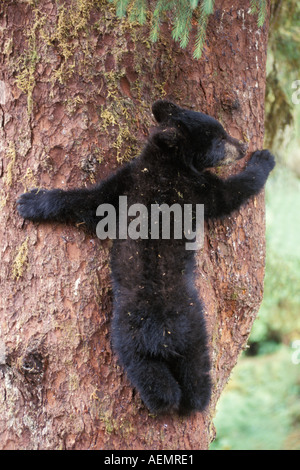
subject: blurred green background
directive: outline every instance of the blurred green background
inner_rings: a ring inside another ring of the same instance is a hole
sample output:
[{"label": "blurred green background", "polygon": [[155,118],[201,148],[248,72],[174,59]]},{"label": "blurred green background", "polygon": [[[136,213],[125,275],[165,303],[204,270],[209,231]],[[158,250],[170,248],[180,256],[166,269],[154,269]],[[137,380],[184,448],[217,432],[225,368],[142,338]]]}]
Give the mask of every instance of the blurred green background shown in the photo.
[{"label": "blurred green background", "polygon": [[[268,53],[266,105],[266,128],[265,147],[271,149],[276,156],[277,164],[266,186],[266,236],[267,248],[264,299],[248,342],[248,348],[241,357],[219,402],[214,422],[217,436],[209,449],[216,450],[300,450],[300,3],[295,0],[272,1],[272,10]],[[298,79],[299,84],[293,84]]]}]

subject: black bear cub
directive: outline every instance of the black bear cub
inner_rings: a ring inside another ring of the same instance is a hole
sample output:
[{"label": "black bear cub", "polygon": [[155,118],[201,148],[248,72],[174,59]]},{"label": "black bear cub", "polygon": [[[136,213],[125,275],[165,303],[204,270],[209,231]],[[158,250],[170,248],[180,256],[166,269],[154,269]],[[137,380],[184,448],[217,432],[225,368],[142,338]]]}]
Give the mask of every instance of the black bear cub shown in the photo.
[{"label": "black bear cub", "polygon": [[[142,237],[117,236],[112,243],[111,264],[114,304],[112,324],[112,345],[132,384],[138,390],[143,401],[152,413],[178,412],[183,414],[205,410],[211,395],[210,358],[202,303],[194,286],[194,251],[186,248],[187,237],[175,237],[171,229],[169,237],[164,237],[160,228],[159,237],[152,237],[149,223],[146,236]],[[168,101],[160,100],[154,103],[152,110],[158,125],[148,140],[140,156],[122,167],[111,177],[91,187],[66,191],[59,189],[48,190],[36,189],[21,195],[17,204],[18,211],[23,218],[35,221],[46,221],[79,224],[94,234],[101,217],[95,214],[99,205],[110,204],[115,208],[117,221],[120,221],[119,196],[126,196],[127,205],[142,204],[149,209],[154,205],[192,205],[194,220],[196,205],[204,204],[204,218],[218,218],[230,214],[263,188],[270,172],[275,165],[274,158],[268,150],[254,151],[242,173],[223,180],[206,169],[230,163],[243,157],[247,151],[245,145],[228,135],[220,123],[210,116],[182,108]]]}]

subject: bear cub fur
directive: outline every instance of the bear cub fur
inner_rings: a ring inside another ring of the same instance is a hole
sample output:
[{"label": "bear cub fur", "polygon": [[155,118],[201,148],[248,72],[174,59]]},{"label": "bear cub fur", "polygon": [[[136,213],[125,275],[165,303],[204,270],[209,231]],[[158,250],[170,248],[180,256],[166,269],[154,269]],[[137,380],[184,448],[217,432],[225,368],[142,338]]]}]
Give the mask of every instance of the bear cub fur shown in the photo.
[{"label": "bear cub fur", "polygon": [[[163,413],[175,411],[185,414],[205,410],[211,395],[210,358],[202,302],[194,285],[194,251],[185,249],[186,238],[176,239],[171,235],[170,239],[130,239],[114,239],[112,248],[111,265],[114,303],[112,325],[112,345],[132,384],[138,390],[143,401],[152,413]],[[114,175],[90,188],[67,190],[55,189],[49,190],[35,189],[20,196],[17,205],[18,212],[23,218],[35,221],[49,221],[84,225],[86,229],[94,234],[100,217],[96,215],[97,206],[104,203],[113,204],[118,215],[119,195],[127,196],[128,206],[139,202],[149,208],[153,204],[194,204],[204,204],[204,219],[225,217],[236,210],[252,196],[260,192],[275,164],[274,158],[268,150],[255,151],[242,172],[223,180],[207,170],[212,167],[230,163],[243,157],[247,151],[245,145],[228,135],[220,123],[210,116],[182,108],[168,101],[160,100],[154,103],[152,110],[158,125],[148,140],[142,152],[137,158],[120,168]]]}]

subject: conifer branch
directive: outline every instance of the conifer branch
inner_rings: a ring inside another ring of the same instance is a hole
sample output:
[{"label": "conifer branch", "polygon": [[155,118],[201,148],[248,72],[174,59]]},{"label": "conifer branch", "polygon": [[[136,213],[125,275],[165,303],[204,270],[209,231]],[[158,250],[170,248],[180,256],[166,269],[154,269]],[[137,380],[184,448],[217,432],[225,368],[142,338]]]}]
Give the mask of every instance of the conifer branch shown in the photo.
[{"label": "conifer branch", "polygon": [[[185,48],[189,43],[193,17],[198,17],[198,26],[193,57],[197,59],[201,57],[204,47],[205,42],[207,25],[209,17],[214,12],[215,0],[157,0],[152,15],[150,35],[150,40],[155,43],[159,38],[160,28],[161,24],[165,18],[165,14],[169,13],[173,23],[172,34],[173,39],[179,42],[181,47]],[[148,0],[107,0],[111,3],[114,3],[116,8],[116,15],[123,18],[127,13],[129,21],[141,24],[145,24],[147,19],[147,15],[150,9]],[[266,18],[267,8],[267,0],[251,0],[251,14],[257,14],[258,19],[257,23],[259,27],[263,26]]]}]

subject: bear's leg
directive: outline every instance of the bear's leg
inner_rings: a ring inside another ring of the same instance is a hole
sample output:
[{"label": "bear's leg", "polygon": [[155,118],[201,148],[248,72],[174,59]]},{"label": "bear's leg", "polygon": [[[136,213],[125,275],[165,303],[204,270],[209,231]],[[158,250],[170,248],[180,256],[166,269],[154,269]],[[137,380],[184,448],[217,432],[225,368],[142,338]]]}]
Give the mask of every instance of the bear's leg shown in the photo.
[{"label": "bear's leg", "polygon": [[207,189],[210,194],[207,194],[207,202],[205,206],[205,218],[216,218],[226,216],[236,210],[252,196],[256,195],[261,191],[265,184],[270,172],[274,168],[275,164],[274,156],[267,150],[262,150],[253,152],[250,158],[245,169],[240,173],[223,180],[218,177],[214,174],[208,172],[204,172],[207,185]]},{"label": "bear's leg", "polygon": [[85,189],[64,190],[58,189],[49,190],[41,189],[35,189],[21,195],[17,202],[17,208],[19,213],[24,219],[28,219],[32,221],[43,222],[55,222],[66,223],[81,226],[92,233],[95,233],[97,223],[100,217],[96,217],[96,210],[102,199],[95,189]]},{"label": "bear's leg", "polygon": [[23,218],[35,221],[47,221],[68,222],[70,221],[75,223],[82,222],[90,216],[90,211],[96,220],[96,209],[92,192],[85,189],[71,190],[67,191],[59,189],[48,190],[44,189],[34,189],[29,192],[22,194],[17,201],[17,208],[19,213]]},{"label": "bear's leg", "polygon": [[163,413],[178,409],[181,397],[181,391],[179,386],[168,367],[167,363],[162,360],[145,357],[132,357],[130,362],[126,368],[127,374],[131,382],[138,390],[142,400],[150,411],[154,413]]},{"label": "bear's leg", "polygon": [[73,189],[68,190],[56,189],[49,190],[43,189],[35,189],[23,194],[18,198],[17,205],[17,209],[20,215],[25,219],[40,222],[55,222],[76,224],[79,228],[80,226],[95,234],[97,224],[100,220],[96,213],[99,206],[103,204],[111,204],[117,211],[119,202],[119,195],[126,194],[126,187],[130,184],[130,166],[125,166],[116,173],[106,180],[89,188]]},{"label": "bear's leg", "polygon": [[211,396],[210,360],[207,350],[190,352],[185,354],[177,363],[177,371],[176,376],[181,387],[182,393],[182,397],[179,410],[181,414],[189,414],[194,411],[203,411],[208,404]]}]

